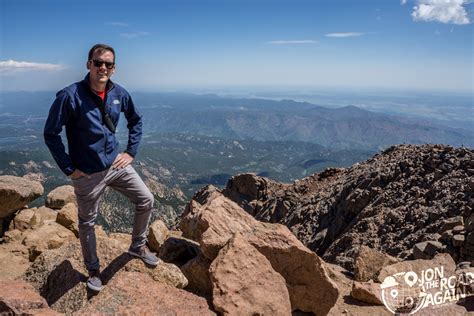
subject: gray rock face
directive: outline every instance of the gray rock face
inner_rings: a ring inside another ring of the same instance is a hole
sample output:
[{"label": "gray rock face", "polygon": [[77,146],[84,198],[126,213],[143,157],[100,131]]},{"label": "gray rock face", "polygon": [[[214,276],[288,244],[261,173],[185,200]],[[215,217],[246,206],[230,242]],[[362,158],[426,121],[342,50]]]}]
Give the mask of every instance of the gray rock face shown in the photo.
[{"label": "gray rock face", "polygon": [[[469,170],[474,160],[474,151],[467,148],[454,148],[442,145],[398,145],[386,150],[366,161],[345,169],[331,168],[290,184],[282,184],[250,174],[239,175],[230,179],[223,194],[237,203],[258,220],[284,224],[308,247],[328,262],[336,263],[353,272],[355,254],[360,245],[365,245],[403,260],[413,258],[412,249],[418,243],[428,241],[438,241],[442,243],[441,249],[431,249],[430,258],[437,252],[448,252],[458,260],[474,260],[474,218],[473,214],[474,200],[474,179]],[[456,247],[452,244],[453,228],[464,224],[464,243],[459,236],[455,240]]]},{"label": "gray rock face", "polygon": [[6,217],[33,201],[42,195],[44,190],[40,182],[31,181],[24,178],[12,176],[0,176],[0,218]]}]

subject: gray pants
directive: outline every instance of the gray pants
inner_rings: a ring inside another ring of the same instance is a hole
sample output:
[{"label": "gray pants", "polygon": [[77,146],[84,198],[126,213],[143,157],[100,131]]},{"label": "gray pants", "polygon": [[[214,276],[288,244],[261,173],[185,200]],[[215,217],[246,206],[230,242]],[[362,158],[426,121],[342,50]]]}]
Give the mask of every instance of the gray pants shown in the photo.
[{"label": "gray pants", "polygon": [[79,230],[79,234],[84,260],[86,267],[89,271],[99,269],[100,265],[96,250],[96,238],[94,225],[96,221],[100,199],[104,192],[106,187],[109,186],[127,196],[130,200],[136,206],[134,220],[132,236],[132,243],[131,247],[138,247],[144,245],[147,240],[147,232],[154,200],[153,196],[133,167],[130,165],[122,169],[116,170],[111,168],[101,172],[90,174],[90,178],[84,177],[72,181],[78,204]]}]

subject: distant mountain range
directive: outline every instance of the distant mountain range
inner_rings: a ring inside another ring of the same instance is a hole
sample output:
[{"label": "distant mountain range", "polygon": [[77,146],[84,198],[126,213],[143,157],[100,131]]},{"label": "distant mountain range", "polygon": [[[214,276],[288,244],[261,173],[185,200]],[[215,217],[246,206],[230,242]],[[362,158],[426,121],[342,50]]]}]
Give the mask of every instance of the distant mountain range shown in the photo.
[{"label": "distant mountain range", "polygon": [[[254,98],[240,98],[222,97],[211,94],[200,95],[185,93],[133,93],[133,98],[144,116],[145,125],[144,130],[145,135],[166,133],[198,135],[238,140],[277,141],[297,141],[318,144],[334,150],[347,149],[379,150],[395,144],[408,143],[412,144],[439,143],[460,146],[474,147],[474,131],[461,128],[448,127],[433,121],[405,117],[372,112],[353,106],[348,106],[337,108],[329,108],[305,102],[297,102],[290,100],[279,101]],[[7,143],[15,144],[19,141],[31,143],[34,137],[42,138],[42,130],[50,105],[54,98],[54,92],[17,92],[15,93],[3,93],[0,102],[0,131],[4,136],[0,138],[0,145]],[[126,135],[126,124],[123,118],[119,128],[119,135],[123,140]]]},{"label": "distant mountain range", "polygon": [[432,143],[442,143],[458,146],[474,146],[474,132],[463,129],[458,129],[423,120],[371,112],[352,106],[337,108],[328,108],[305,102],[297,102],[290,100],[277,101],[260,99],[243,99],[223,97],[211,95],[165,94],[137,94],[136,99],[144,114],[146,125],[154,132],[177,132],[236,139],[252,139],[262,141],[299,141],[315,143],[333,149],[357,149],[378,150],[394,144],[407,143],[415,144]]}]

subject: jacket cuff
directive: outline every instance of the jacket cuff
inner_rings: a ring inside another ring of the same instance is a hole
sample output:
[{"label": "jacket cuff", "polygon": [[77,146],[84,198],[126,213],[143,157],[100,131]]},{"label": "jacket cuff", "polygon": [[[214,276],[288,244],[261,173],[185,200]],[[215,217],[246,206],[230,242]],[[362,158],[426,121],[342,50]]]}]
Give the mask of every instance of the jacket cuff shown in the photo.
[{"label": "jacket cuff", "polygon": [[64,169],[63,172],[68,176],[72,174],[76,169],[77,168],[72,167],[68,167]]}]

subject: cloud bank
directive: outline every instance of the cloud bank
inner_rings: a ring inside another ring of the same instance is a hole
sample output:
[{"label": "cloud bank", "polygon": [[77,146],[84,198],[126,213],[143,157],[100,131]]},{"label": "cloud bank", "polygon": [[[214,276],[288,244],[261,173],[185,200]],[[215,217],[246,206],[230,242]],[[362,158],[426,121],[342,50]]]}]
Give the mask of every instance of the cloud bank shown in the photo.
[{"label": "cloud bank", "polygon": [[139,31],[137,32],[126,33],[122,33],[119,35],[125,38],[130,39],[141,37],[147,36],[152,34],[148,32]]},{"label": "cloud bank", "polygon": [[7,60],[5,61],[0,61],[0,73],[2,74],[18,72],[33,71],[47,71],[49,72],[54,71],[58,71],[66,68],[65,66],[57,64],[43,63],[28,62],[24,61]]},{"label": "cloud bank", "polygon": [[418,21],[423,21],[428,22],[432,21],[444,23],[450,23],[460,25],[469,24],[470,22],[464,5],[468,2],[464,0],[418,0],[416,5],[414,6],[412,14],[413,20]]}]

